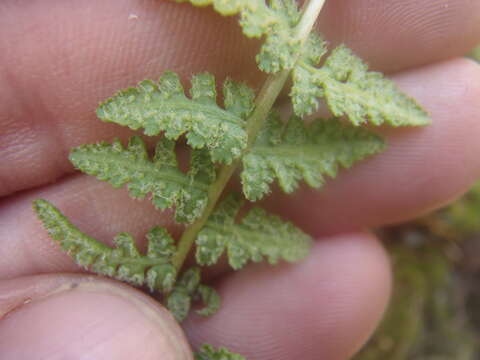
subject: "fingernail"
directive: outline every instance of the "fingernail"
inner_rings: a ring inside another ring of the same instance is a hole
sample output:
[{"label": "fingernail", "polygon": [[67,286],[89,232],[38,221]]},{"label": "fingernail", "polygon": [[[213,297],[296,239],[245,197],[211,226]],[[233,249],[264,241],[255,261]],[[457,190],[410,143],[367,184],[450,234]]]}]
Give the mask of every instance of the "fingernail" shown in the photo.
[{"label": "fingernail", "polygon": [[180,328],[167,311],[156,305],[142,294],[123,286],[118,286],[106,281],[89,281],[61,287],[51,294],[27,303],[10,312],[0,320],[0,349],[1,359],[29,360],[80,359],[111,359],[174,360],[192,359],[191,352]]}]

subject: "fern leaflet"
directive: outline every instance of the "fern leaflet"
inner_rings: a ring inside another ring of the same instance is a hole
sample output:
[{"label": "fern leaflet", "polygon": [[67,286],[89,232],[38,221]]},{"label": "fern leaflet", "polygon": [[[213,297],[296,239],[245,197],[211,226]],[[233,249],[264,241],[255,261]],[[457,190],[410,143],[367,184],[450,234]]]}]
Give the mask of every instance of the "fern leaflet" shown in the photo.
[{"label": "fern leaflet", "polygon": [[317,119],[307,127],[300,118],[293,116],[285,128],[282,123],[277,117],[273,115],[253,146],[251,150],[242,158],[243,166],[241,177],[244,193],[247,199],[254,201],[261,199],[264,195],[270,192],[270,185],[276,178],[281,188],[289,194],[298,188],[299,181],[303,179],[311,187],[318,188],[324,183],[323,174],[334,178],[337,174],[339,165],[349,168],[357,161],[383,150],[384,144],[380,138],[364,129],[344,125],[337,119],[325,120]]},{"label": "fern leaflet", "polygon": [[195,360],[246,360],[243,356],[231,352],[225,348],[221,347],[217,349],[212,346],[208,344],[206,344],[201,347],[199,351],[195,353]]},{"label": "fern leaflet", "polygon": [[258,208],[252,208],[239,224],[234,222],[243,203],[231,196],[222,202],[198,235],[196,242],[197,247],[196,258],[199,265],[211,265],[216,263],[226,249],[230,266],[234,269],[240,269],[250,260],[260,262],[265,256],[271,264],[276,264],[280,258],[290,262],[298,261],[307,255],[312,243],[311,238],[289,222],[285,222],[278,217],[268,214],[265,210]]},{"label": "fern leaflet", "polygon": [[171,292],[167,297],[166,302],[167,307],[176,319],[180,322],[184,320],[188,315],[193,301],[200,300],[205,304],[205,307],[196,311],[196,313],[202,316],[209,316],[214,314],[220,307],[220,297],[214,289],[200,283],[201,277],[200,269],[197,267],[192,267],[184,272],[179,279]]},{"label": "fern leaflet", "polygon": [[319,63],[322,52],[306,52],[303,60],[299,61],[293,72],[293,84],[291,95],[295,113],[300,116],[311,113],[318,108],[318,98],[325,98],[331,112],[338,117],[346,115],[355,126],[368,122],[375,125],[381,125],[387,123],[393,126],[416,126],[427,125],[430,121],[428,115],[415,101],[399,91],[393,82],[383,77],[380,73],[368,71],[368,67],[345,46],[340,46],[333,50],[321,68],[314,67]]},{"label": "fern leaflet", "polygon": [[156,227],[150,230],[146,236],[148,240],[148,248],[145,255],[140,254],[131,235],[122,232],[113,239],[116,247],[112,248],[94,239],[83,233],[72,224],[68,220],[61,212],[47,201],[40,199],[34,202],[34,209],[51,237],[59,243],[63,249],[71,255],[77,264],[96,273],[104,275],[139,286],[146,284],[152,292],[157,290],[166,292],[172,289],[176,279],[176,269],[170,262],[172,256],[176,250],[173,240],[165,229]]},{"label": "fern leaflet", "polygon": [[224,83],[223,94],[225,99],[225,110],[216,103],[216,90],[214,77],[207,73],[196,75],[192,78],[191,98],[187,97],[177,74],[170,72],[165,72],[158,83],[148,80],[143,81],[135,88],[130,88],[120,92],[100,105],[97,111],[98,117],[105,121],[112,122],[135,129],[143,128],[146,135],[157,135],[163,131],[168,139],[176,140],[184,133],[191,148],[208,148],[213,161],[228,163],[239,156],[247,143],[247,135],[244,129],[244,120],[250,113],[253,107],[254,92],[246,86],[229,80]]},{"label": "fern leaflet", "polygon": [[174,149],[176,142],[163,138],[157,143],[154,159],[150,160],[143,140],[135,136],[130,139],[128,147],[124,148],[118,139],[111,144],[104,142],[88,145],[83,145],[72,150],[70,159],[74,166],[85,173],[92,175],[117,187],[127,184],[131,196],[135,198],[144,198],[148,193],[152,193],[152,202],[158,209],[164,209],[175,206],[176,221],[182,223],[190,223],[201,214],[207,203],[207,195],[208,187],[215,177],[215,170],[207,153],[203,150],[192,150],[191,170],[186,175],[179,170]]},{"label": "fern leaflet", "polygon": [[240,14],[240,24],[246,36],[258,38],[265,37],[264,42],[256,59],[260,69],[268,73],[275,73],[281,70],[292,69],[302,49],[302,45],[301,40],[296,38],[295,33],[296,26],[300,19],[300,14],[296,1],[292,0],[177,0],[177,2],[189,2],[197,6],[202,6],[213,5],[214,9],[219,13],[226,16]]}]

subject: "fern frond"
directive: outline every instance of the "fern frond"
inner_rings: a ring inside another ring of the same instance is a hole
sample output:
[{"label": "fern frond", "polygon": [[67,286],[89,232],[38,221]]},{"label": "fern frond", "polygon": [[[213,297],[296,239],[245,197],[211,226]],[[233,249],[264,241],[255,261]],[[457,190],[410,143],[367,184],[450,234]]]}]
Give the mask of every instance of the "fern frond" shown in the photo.
[{"label": "fern frond", "polygon": [[200,283],[201,279],[200,269],[197,267],[192,267],[184,272],[180,277],[173,289],[166,299],[166,306],[177,320],[177,321],[182,322],[188,315],[193,301],[200,300],[205,304],[205,307],[196,311],[196,313],[202,316],[211,316],[220,308],[220,297],[214,289]]},{"label": "fern frond", "polygon": [[140,254],[131,235],[122,232],[113,239],[116,247],[112,248],[94,239],[83,233],[68,220],[60,211],[47,201],[40,199],[34,202],[33,206],[36,213],[51,237],[61,245],[62,249],[68,252],[73,258],[77,264],[96,273],[104,275],[139,286],[147,285],[151,291],[158,291],[166,292],[172,289],[176,279],[176,270],[170,260],[176,250],[173,240],[165,229],[157,227],[150,230],[146,236],[148,240],[148,249],[145,255]]},{"label": "fern frond", "polygon": [[151,193],[153,203],[159,210],[176,206],[175,214],[177,222],[184,223],[191,223],[201,214],[207,203],[207,193],[208,187],[215,177],[215,168],[205,150],[192,150],[191,170],[186,174],[179,170],[174,150],[175,144],[172,140],[162,138],[157,144],[154,159],[150,160],[144,143],[141,138],[133,136],[125,149],[118,139],[111,144],[104,142],[88,145],[83,145],[73,149],[70,155],[70,160],[76,168],[87,174],[92,175],[117,187],[127,184],[131,196],[135,198],[144,198],[147,194]]},{"label": "fern frond", "polygon": [[245,360],[245,358],[238,354],[230,352],[228,349],[221,347],[217,349],[212,346],[208,344],[203,344],[199,351],[194,354],[196,360]]},{"label": "fern frond", "polygon": [[428,114],[411,98],[400,92],[393,82],[383,77],[380,73],[368,71],[368,67],[346,47],[342,45],[333,50],[321,68],[316,67],[320,60],[318,53],[315,57],[308,54],[297,65],[293,71],[293,84],[291,95],[295,113],[300,116],[311,113],[318,108],[318,98],[325,98],[329,108],[334,115],[338,117],[346,115],[355,126],[366,122],[376,125],[381,125],[385,123],[395,126],[417,126],[426,125],[430,122]]},{"label": "fern frond", "polygon": [[100,119],[126,126],[134,130],[143,128],[146,135],[157,135],[164,130],[166,138],[175,140],[185,133],[189,145],[195,149],[206,148],[210,151],[213,161],[228,163],[238,157],[247,144],[247,135],[244,129],[244,120],[250,113],[253,107],[254,92],[245,85],[228,80],[224,84],[223,90],[225,101],[225,109],[221,108],[217,103],[215,81],[213,76],[206,73],[193,76],[190,98],[186,96],[178,75],[172,72],[166,72],[161,77],[158,83],[148,80],[142,82],[135,88],[130,88],[120,92],[100,105],[96,113]]},{"label": "fern frond", "polygon": [[252,208],[239,224],[235,223],[235,219],[243,203],[231,196],[222,202],[198,235],[196,242],[197,247],[196,258],[199,265],[211,265],[216,263],[226,249],[230,266],[235,269],[240,269],[249,261],[260,262],[265,256],[270,264],[275,264],[281,259],[291,262],[298,261],[307,255],[312,243],[312,239],[291,223],[283,221],[279,217],[268,214],[265,210],[258,208]]},{"label": "fern frond", "polygon": [[284,192],[290,193],[297,189],[302,179],[311,187],[320,188],[324,182],[324,175],[336,177],[339,167],[349,168],[357,161],[382,151],[384,147],[384,143],[381,138],[365,129],[342,124],[338,119],[323,120],[317,119],[307,127],[303,120],[295,116],[291,118],[285,128],[277,116],[270,116],[269,121],[252,148],[242,159],[243,167],[241,178],[244,193],[247,199],[254,201],[259,200],[270,191],[270,185],[276,179]]},{"label": "fern frond", "polygon": [[296,1],[292,0],[177,0],[177,2],[189,2],[197,6],[203,6],[212,5],[217,12],[225,16],[240,14],[240,24],[246,36],[257,38],[264,37],[265,39],[259,54],[257,56],[257,62],[261,70],[270,73],[275,73],[281,70],[292,69],[294,66],[299,54],[302,50],[302,45],[300,40],[296,38],[295,33],[296,26],[300,19],[300,13]]}]

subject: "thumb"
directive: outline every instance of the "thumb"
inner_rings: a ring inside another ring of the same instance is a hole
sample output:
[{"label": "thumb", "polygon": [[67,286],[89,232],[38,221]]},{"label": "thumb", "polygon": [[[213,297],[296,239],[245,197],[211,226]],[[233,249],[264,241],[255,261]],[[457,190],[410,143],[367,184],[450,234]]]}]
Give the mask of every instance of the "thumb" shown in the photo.
[{"label": "thumb", "polygon": [[185,360],[192,359],[192,354],[182,331],[168,311],[147,296],[127,286],[90,276],[74,275],[60,275],[54,274],[20,278],[0,281],[0,352],[2,359],[28,360],[35,359],[86,359],[91,360],[100,359]]}]

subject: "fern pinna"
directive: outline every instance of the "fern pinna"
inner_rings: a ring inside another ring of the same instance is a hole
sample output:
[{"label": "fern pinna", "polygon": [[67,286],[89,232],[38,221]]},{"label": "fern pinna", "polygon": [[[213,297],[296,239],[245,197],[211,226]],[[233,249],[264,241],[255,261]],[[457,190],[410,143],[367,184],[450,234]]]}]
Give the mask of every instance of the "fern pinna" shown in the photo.
[{"label": "fern pinna", "polygon": [[[180,322],[187,316],[193,301],[202,301],[206,304],[197,313],[208,317],[220,307],[220,299],[215,290],[201,283],[201,266],[214,265],[224,253],[235,271],[251,261],[267,260],[273,264],[281,260],[295,262],[306,256],[312,241],[302,230],[260,208],[242,209],[246,200],[253,202],[268,196],[275,181],[286,194],[295,191],[301,182],[319,189],[328,177],[334,178],[340,168],[348,168],[358,161],[382,151],[385,145],[380,137],[361,125],[419,126],[429,124],[429,117],[414,100],[401,93],[392,82],[375,72],[369,72],[366,65],[343,45],[329,51],[321,37],[312,30],[325,0],[309,0],[299,9],[294,0],[189,0],[195,6],[211,6],[223,16],[237,15],[245,36],[264,39],[256,59],[260,70],[269,74],[258,94],[244,84],[228,79],[223,83],[222,104],[217,98],[217,85],[212,74],[204,73],[192,76],[187,94],[178,75],[170,71],[164,73],[158,81],[144,80],[135,87],[121,91],[100,105],[96,113],[100,119],[143,131],[146,136],[161,136],[153,155],[149,154],[142,138],[133,136],[126,146],[119,141],[80,146],[72,150],[70,159],[76,168],[116,187],[126,185],[132,198],[149,198],[158,209],[175,208],[175,221],[186,225],[182,236],[176,242],[166,229],[156,227],[147,232],[148,246],[145,254],[140,253],[130,235],[122,232],[114,240],[114,247],[109,247],[81,232],[51,204],[44,200],[35,201],[34,208],[52,238],[82,266],[92,271],[140,286],[146,285],[152,292],[162,292],[165,305]],[[242,359],[240,355],[206,345],[196,355],[197,360]],[[183,172],[177,164],[175,145],[183,137],[192,149],[189,170]],[[293,115],[282,118],[273,106],[288,81]],[[243,192],[225,195],[226,185],[238,169]],[[303,117],[314,113],[321,106],[327,106],[333,116],[327,119],[314,118],[304,122]],[[195,245],[197,265],[186,269],[183,263]]]}]

